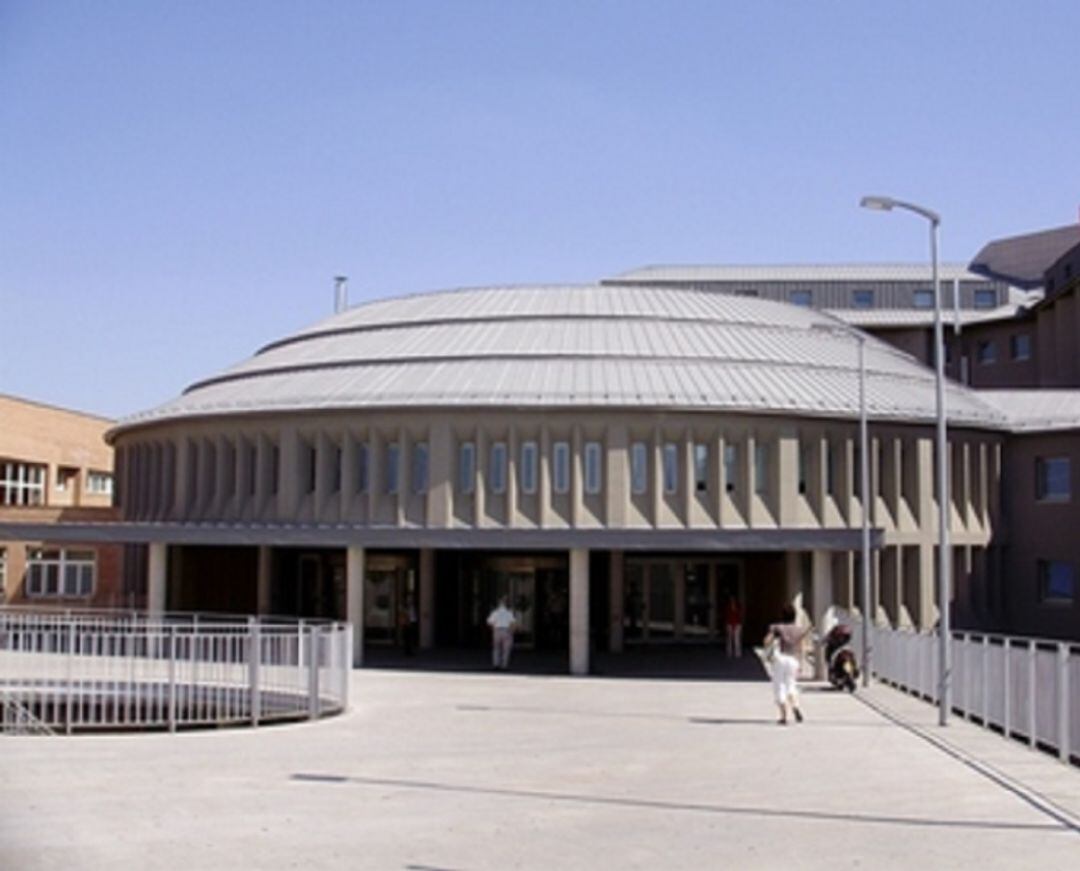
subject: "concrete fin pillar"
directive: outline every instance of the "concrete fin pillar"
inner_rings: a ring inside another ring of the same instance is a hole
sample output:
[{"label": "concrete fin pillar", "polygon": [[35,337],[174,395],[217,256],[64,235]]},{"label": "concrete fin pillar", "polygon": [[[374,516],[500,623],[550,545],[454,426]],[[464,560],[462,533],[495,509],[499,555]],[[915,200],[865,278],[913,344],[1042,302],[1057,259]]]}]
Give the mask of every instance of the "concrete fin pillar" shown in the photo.
[{"label": "concrete fin pillar", "polygon": [[570,672],[575,675],[588,675],[589,665],[589,552],[586,548],[575,548],[570,550]]},{"label": "concrete fin pillar", "polygon": [[353,626],[353,667],[363,666],[364,624],[364,604],[365,552],[362,547],[350,546],[346,552],[346,620]]},{"label": "concrete fin pillar", "polygon": [[150,616],[160,616],[165,612],[167,585],[168,545],[163,542],[151,542],[148,547],[148,584],[147,611]]}]

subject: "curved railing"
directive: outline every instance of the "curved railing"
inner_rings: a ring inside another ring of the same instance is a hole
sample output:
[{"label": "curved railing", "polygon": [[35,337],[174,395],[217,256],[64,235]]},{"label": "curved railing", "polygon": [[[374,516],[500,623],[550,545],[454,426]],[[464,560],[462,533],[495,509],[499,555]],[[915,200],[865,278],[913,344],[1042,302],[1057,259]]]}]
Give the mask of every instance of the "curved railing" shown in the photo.
[{"label": "curved railing", "polygon": [[46,611],[0,608],[0,718],[4,733],[69,733],[96,730],[149,730],[246,725],[320,717],[341,712],[347,707],[352,627],[343,623],[216,615],[172,614],[152,617],[136,612]]}]

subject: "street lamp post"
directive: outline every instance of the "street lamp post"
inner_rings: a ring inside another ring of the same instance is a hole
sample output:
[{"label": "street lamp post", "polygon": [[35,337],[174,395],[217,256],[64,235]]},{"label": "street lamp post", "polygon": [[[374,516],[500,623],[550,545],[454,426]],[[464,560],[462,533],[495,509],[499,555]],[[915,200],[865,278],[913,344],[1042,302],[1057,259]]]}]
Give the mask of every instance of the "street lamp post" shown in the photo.
[{"label": "street lamp post", "polygon": [[870,643],[871,603],[870,562],[871,558],[869,517],[870,511],[868,416],[866,398],[866,371],[865,356],[866,334],[859,330],[846,326],[818,325],[817,328],[853,339],[858,346],[859,414],[861,533],[861,596],[863,604],[863,627],[861,648],[862,660],[862,679],[864,687],[868,686],[871,669],[872,648]]},{"label": "street lamp post", "polygon": [[944,381],[944,341],[940,285],[938,270],[938,232],[940,217],[936,212],[911,203],[884,196],[866,196],[859,202],[862,207],[877,210],[890,211],[895,208],[912,212],[926,219],[930,225],[930,244],[935,310],[935,351],[937,442],[936,470],[938,485],[939,531],[938,573],[939,583],[939,725],[946,726],[951,708],[950,605],[951,554],[948,516],[950,499],[947,466],[946,415]]}]

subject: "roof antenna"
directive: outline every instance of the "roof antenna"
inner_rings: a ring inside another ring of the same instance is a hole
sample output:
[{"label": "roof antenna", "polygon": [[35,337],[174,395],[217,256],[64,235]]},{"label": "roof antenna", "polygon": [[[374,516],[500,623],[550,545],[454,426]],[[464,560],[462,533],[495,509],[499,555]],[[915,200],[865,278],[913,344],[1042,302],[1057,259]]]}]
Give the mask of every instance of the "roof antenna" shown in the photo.
[{"label": "roof antenna", "polygon": [[344,311],[348,308],[348,296],[347,277],[343,275],[334,276],[334,313],[338,314]]}]

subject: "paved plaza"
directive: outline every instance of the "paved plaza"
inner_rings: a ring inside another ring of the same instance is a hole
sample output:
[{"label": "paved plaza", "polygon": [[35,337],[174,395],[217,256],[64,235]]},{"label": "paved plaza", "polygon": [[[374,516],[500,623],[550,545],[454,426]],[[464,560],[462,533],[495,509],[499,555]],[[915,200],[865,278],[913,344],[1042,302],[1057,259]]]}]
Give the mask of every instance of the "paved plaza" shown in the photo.
[{"label": "paved plaza", "polygon": [[60,738],[4,737],[0,743],[0,869],[228,869],[255,868],[491,869],[852,868],[1063,868],[1080,866],[1080,772],[964,722],[937,730],[933,707],[877,686],[862,700],[811,685],[804,691],[805,725],[778,727],[765,682],[566,676],[414,671],[386,668],[353,672],[351,712],[325,721],[249,730]]}]

